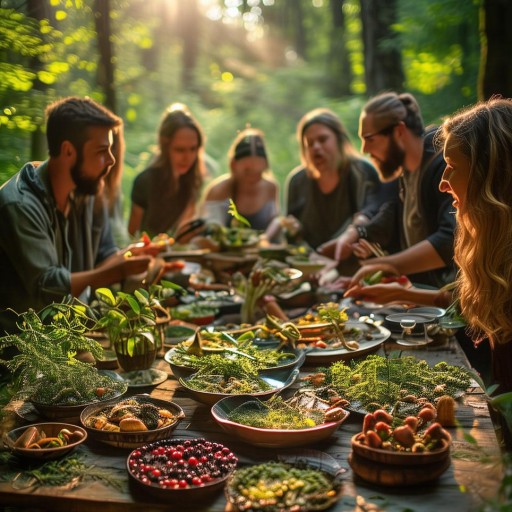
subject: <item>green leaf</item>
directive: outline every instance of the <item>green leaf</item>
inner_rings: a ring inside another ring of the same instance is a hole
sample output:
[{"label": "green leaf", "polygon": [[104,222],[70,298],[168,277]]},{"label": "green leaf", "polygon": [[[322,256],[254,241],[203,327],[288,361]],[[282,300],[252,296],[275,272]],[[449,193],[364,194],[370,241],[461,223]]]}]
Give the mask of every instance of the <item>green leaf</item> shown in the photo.
[{"label": "green leaf", "polygon": [[98,288],[95,293],[98,300],[110,306],[114,306],[116,304],[116,300],[112,292],[109,288]]},{"label": "green leaf", "polygon": [[246,218],[239,214],[235,204],[233,200],[230,197],[229,201],[229,205],[228,212],[230,214],[238,221],[242,224],[250,228],[251,228],[251,224],[250,223]]},{"label": "green leaf", "polygon": [[131,308],[136,314],[140,314],[141,308],[139,303],[135,298],[128,295],[126,298],[126,300]]}]

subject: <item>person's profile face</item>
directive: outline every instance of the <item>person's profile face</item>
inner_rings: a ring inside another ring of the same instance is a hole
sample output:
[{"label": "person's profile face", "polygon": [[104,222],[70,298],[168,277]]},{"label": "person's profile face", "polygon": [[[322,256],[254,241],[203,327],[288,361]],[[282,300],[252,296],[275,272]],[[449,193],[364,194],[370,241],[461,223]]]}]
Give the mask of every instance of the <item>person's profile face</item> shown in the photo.
[{"label": "person's profile face", "polygon": [[379,174],[382,181],[390,181],[396,177],[396,172],[403,166],[405,158],[405,150],[400,146],[395,138],[394,131],[397,124],[390,124],[383,126],[379,126],[371,114],[363,114],[360,119],[359,134],[362,144],[362,152],[369,155]]},{"label": "person's profile face", "polygon": [[335,132],[325,125],[320,123],[313,123],[305,129],[303,136],[303,142],[308,164],[310,165],[320,173],[330,170],[337,170],[341,156],[338,141]]},{"label": "person's profile face", "polygon": [[177,130],[170,141],[168,148],[170,161],[174,176],[177,177],[184,175],[191,169],[197,159],[199,150],[199,138],[196,130],[190,127],[182,127]]},{"label": "person's profile face", "polygon": [[108,173],[115,161],[111,151],[112,145],[112,130],[107,127],[91,127],[88,131],[88,137],[81,148],[76,148],[76,160],[70,171],[73,180],[76,186],[76,191],[82,194],[91,195],[95,194],[100,190],[104,178]]},{"label": "person's profile face", "polygon": [[454,200],[452,204],[456,208],[460,210],[465,206],[470,174],[470,159],[461,151],[460,144],[450,133],[445,140],[443,155],[446,165],[439,188],[441,191],[451,194]]}]

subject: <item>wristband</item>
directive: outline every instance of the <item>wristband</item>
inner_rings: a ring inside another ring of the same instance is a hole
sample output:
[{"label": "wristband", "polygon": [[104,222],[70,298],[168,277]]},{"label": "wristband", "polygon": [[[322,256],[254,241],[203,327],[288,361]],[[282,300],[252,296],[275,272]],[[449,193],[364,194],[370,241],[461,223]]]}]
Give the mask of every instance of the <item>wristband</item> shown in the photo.
[{"label": "wristband", "polygon": [[365,226],[361,225],[356,225],[355,227],[360,239],[361,238],[366,239],[367,237],[367,230]]}]

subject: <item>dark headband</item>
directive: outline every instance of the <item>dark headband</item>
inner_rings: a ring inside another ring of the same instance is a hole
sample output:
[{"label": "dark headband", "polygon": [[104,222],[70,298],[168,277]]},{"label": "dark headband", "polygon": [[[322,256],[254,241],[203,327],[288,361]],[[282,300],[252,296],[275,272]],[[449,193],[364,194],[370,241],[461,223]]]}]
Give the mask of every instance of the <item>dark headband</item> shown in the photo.
[{"label": "dark headband", "polygon": [[263,141],[259,136],[251,135],[246,136],[236,145],[233,158],[235,160],[239,160],[246,157],[254,156],[258,156],[267,159],[265,148]]}]

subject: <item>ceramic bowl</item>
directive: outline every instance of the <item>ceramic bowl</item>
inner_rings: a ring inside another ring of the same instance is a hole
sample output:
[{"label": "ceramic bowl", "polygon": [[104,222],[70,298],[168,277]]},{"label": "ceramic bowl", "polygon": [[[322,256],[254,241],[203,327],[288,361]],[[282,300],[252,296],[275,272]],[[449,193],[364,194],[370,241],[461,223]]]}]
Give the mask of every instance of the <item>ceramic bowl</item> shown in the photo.
[{"label": "ceramic bowl", "polygon": [[107,431],[91,427],[90,423],[93,417],[99,415],[106,407],[111,407],[122,400],[112,400],[105,403],[92,405],[83,410],[80,416],[80,420],[83,426],[87,431],[91,439],[119,448],[133,448],[148,443],[167,438],[177,426],[179,421],[185,416],[181,407],[173,402],[158,399],[145,395],[135,395],[129,398],[133,399],[140,403],[149,403],[159,408],[169,411],[174,417],[173,422],[162,427],[145,431]]},{"label": "ceramic bowl", "polygon": [[[290,349],[285,350],[291,353],[295,356],[293,359],[284,359],[282,364],[274,367],[270,367],[260,370],[260,375],[265,376],[269,376],[275,373],[279,373],[283,370],[297,367],[300,368],[304,362],[306,355],[304,351],[299,349]],[[196,370],[195,368],[176,363],[173,356],[177,353],[175,349],[170,349],[165,353],[164,358],[169,365],[171,370],[175,377],[180,378],[186,377],[192,375]],[[229,357],[229,352],[225,352],[224,354]],[[216,354],[220,352],[212,352]]]},{"label": "ceramic bowl", "polygon": [[[32,400],[31,403],[40,415],[48,420],[59,421],[64,421],[78,425],[80,422],[80,415],[85,408],[92,405],[97,404],[100,406],[108,401],[99,399],[94,401],[90,401],[82,404],[72,405],[52,405],[40,403]],[[119,383],[125,390],[121,392],[116,392],[112,394],[111,399],[117,399],[124,395],[128,387],[128,383]]]},{"label": "ceramic bowl", "polygon": [[[271,389],[251,394],[252,396],[264,399],[265,397],[269,397],[286,389],[294,383],[299,374],[299,368],[294,368],[292,369],[286,369],[276,373],[271,376],[262,376],[261,378],[271,386]],[[196,374],[191,375],[191,376],[179,379],[180,384],[191,393],[196,400],[204,404],[212,406],[220,400],[229,396],[236,396],[232,394],[209,392],[197,390],[192,388],[188,385],[188,381]]]},{"label": "ceramic bowl", "polygon": [[356,440],[359,434],[351,438],[352,452],[349,458],[349,462],[354,472],[362,479],[382,486],[411,486],[434,480],[440,476],[451,465],[450,450],[450,443],[444,440],[441,448],[429,452],[417,453],[392,451],[369,447]]},{"label": "ceramic bowl", "polygon": [[[234,471],[232,475],[228,480],[225,491],[227,501],[234,510],[242,511],[279,512],[315,511],[328,509],[340,498],[343,488],[342,475],[344,471],[333,457],[324,452],[311,449],[304,449],[300,450],[286,450],[284,454],[277,454],[278,460],[249,467],[243,467]],[[315,470],[323,474],[328,487],[320,492],[316,491],[305,494],[307,488],[284,490],[285,495],[277,498],[277,502],[263,498],[250,499],[240,488],[242,482],[249,478],[252,485],[263,485],[271,489],[274,483],[281,486],[283,482],[282,470],[289,471],[288,476],[284,476],[285,480],[297,474],[296,472],[304,469]],[[279,471],[272,471],[271,465],[276,463],[280,466]]]},{"label": "ceramic bowl", "polygon": [[328,422],[311,428],[291,430],[289,429],[266,429],[253,427],[231,421],[229,418],[231,412],[244,404],[251,405],[252,401],[256,407],[260,404],[253,397],[245,395],[228,396],[214,404],[211,411],[212,415],[217,422],[228,434],[232,435],[249,444],[257,446],[279,448],[305,446],[314,444],[330,437],[345,420],[349,415],[348,411],[339,421],[333,422]]},{"label": "ceramic bowl", "polygon": [[[45,460],[57,459],[66,455],[72,451],[86,440],[88,436],[86,430],[78,426],[66,423],[56,422],[45,422],[17,428],[5,434],[3,441],[6,447],[10,449],[12,453],[23,458]],[[44,436],[48,438],[56,437],[64,428],[75,434],[76,440],[62,446],[55,447],[27,448],[15,445],[18,438],[28,430],[29,429],[36,428],[40,435],[44,432]]]},{"label": "ceramic bowl", "polygon": [[[179,501],[182,506],[188,503],[200,501],[203,503],[215,497],[222,489],[236,467],[238,459],[226,446],[203,439],[165,439],[133,450],[128,457],[126,465],[131,484],[137,491],[168,502],[174,502]],[[174,473],[173,463],[175,459],[171,456],[174,451],[181,451],[187,462],[191,477],[189,482]],[[198,460],[203,456],[207,456],[210,452],[211,458],[209,463],[211,467],[207,472],[203,466],[188,462],[192,457]],[[141,472],[137,471],[142,460],[145,466],[151,466],[152,470]],[[191,479],[195,477],[201,478],[202,482],[196,483]],[[219,457],[215,457],[214,453],[223,453],[223,458]],[[205,472],[211,476],[204,477]],[[190,453],[185,455],[185,449]]]}]

